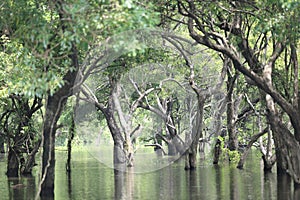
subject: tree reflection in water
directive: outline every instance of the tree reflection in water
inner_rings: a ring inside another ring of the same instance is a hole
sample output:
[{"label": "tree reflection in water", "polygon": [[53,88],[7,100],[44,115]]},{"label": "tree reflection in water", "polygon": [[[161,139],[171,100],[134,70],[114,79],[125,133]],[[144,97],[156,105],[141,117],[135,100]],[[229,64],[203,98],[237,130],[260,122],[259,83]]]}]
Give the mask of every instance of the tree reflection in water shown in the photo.
[{"label": "tree reflection in water", "polygon": [[[57,152],[57,162],[55,188],[55,199],[119,199],[124,199],[128,200],[135,199],[209,199],[275,199],[293,200],[300,199],[300,189],[294,189],[294,185],[290,177],[286,175],[278,175],[274,172],[270,173],[264,173],[263,168],[260,164],[259,157],[255,155],[249,157],[251,162],[247,162],[244,170],[236,169],[235,165],[230,165],[226,163],[215,166],[204,160],[195,170],[189,171],[183,170],[184,164],[184,159],[160,170],[147,173],[134,173],[135,167],[127,168],[127,172],[112,169],[105,166],[93,158],[87,153],[74,154],[72,165],[72,171],[69,176],[65,171],[65,156],[63,152]],[[4,176],[0,181],[0,199],[34,199],[37,189],[37,178],[38,172],[34,171],[36,176],[7,179],[4,175],[6,168],[5,159],[0,162],[0,173]]]}]

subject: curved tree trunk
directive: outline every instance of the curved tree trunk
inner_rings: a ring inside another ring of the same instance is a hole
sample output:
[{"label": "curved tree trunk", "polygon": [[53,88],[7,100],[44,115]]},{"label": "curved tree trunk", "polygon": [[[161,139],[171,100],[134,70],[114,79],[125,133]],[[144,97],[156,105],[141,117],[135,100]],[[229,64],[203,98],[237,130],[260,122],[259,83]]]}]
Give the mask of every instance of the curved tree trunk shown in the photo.
[{"label": "curved tree trunk", "polygon": [[215,136],[216,142],[214,146],[213,155],[214,153],[213,160],[213,164],[218,164],[220,156],[222,152],[221,141],[218,137],[222,137],[224,140],[227,133],[227,129],[223,128],[222,127],[222,115],[227,107],[227,101],[221,101],[218,106],[218,110],[214,112],[216,112],[217,113],[213,115],[213,117],[215,121],[213,125],[214,127],[213,132],[210,134]]},{"label": "curved tree trunk", "polygon": [[245,161],[252,146],[258,139],[266,133],[267,133],[267,131],[269,130],[265,129],[264,130],[252,136],[243,153],[241,157],[237,166],[237,168],[242,169],[244,165]]},{"label": "curved tree trunk", "polygon": [[[55,134],[58,120],[65,105],[67,101],[68,97],[72,95],[72,88],[74,85],[77,73],[77,69],[73,71],[69,71],[64,77],[65,84],[52,95],[48,97],[47,103],[46,107],[45,120],[43,128],[43,144],[42,167],[42,172],[41,185],[39,189],[40,195],[43,199],[45,197],[48,198],[54,198],[54,187],[55,153],[54,149],[55,145]],[[77,50],[74,46],[73,53],[70,57],[72,58],[73,66],[76,66],[78,70]]]}]

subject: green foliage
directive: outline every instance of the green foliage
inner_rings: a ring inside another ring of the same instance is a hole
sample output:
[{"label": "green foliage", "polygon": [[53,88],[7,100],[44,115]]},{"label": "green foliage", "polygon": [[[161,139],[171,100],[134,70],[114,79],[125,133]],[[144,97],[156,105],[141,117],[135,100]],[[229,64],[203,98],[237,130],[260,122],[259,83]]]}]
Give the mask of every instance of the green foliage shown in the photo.
[{"label": "green foliage", "polygon": [[300,2],[296,0],[282,0],[278,1],[272,0],[268,0],[264,1],[257,1],[257,5],[260,9],[258,14],[259,20],[256,26],[256,29],[261,32],[267,32],[271,31],[274,36],[282,40],[286,40],[294,41],[299,39],[300,27],[298,22],[300,18],[299,12],[300,6]]},{"label": "green foliage", "polygon": [[[44,98],[48,95],[52,95],[56,90],[64,85],[63,77],[67,72],[75,69],[71,57],[75,52],[79,59],[79,65],[83,61],[89,51],[97,43],[114,35],[128,30],[155,26],[158,22],[158,14],[152,11],[153,4],[137,4],[136,2],[128,0],[123,1],[83,0],[60,1],[12,0],[4,0],[0,6],[0,18],[1,22],[0,27],[0,96],[0,103],[5,104],[9,95],[18,95],[30,99],[35,97]],[[64,125],[69,125],[71,121],[72,110],[68,103],[59,122]],[[21,122],[17,120],[10,120],[10,127],[19,126]],[[115,71],[122,73],[123,68],[117,63]],[[136,52],[132,52],[126,57],[134,59]],[[96,116],[91,114],[91,116],[84,116],[92,118]],[[102,91],[103,96],[108,94]],[[122,43],[122,37],[118,42]],[[128,44],[124,42],[123,47]],[[117,48],[123,45],[117,45]],[[5,112],[5,108],[1,111]]]},{"label": "green foliage", "polygon": [[1,65],[2,72],[1,75],[6,82],[2,85],[0,94],[4,97],[11,93],[22,94],[29,97],[37,96],[41,97],[47,93],[53,94],[55,90],[63,85],[62,77],[68,70],[72,70],[73,67],[69,56],[72,52],[72,46],[75,45],[79,54],[79,59],[84,59],[89,48],[98,40],[102,40],[110,36],[127,30],[145,27],[151,27],[157,23],[157,14],[129,0],[123,1],[98,1],[76,0],[60,3],[44,1],[24,0],[17,1],[5,0],[0,8],[1,14],[1,21],[3,21],[0,26],[1,39],[2,49],[0,53]]},{"label": "green foliage", "polygon": [[222,159],[220,160],[227,161],[229,160],[232,163],[238,163],[240,159],[241,154],[237,150],[231,151],[226,147],[225,143],[227,140],[227,138],[225,137],[218,136],[218,138],[216,139],[220,140],[221,144],[221,151],[222,153],[220,157]]}]

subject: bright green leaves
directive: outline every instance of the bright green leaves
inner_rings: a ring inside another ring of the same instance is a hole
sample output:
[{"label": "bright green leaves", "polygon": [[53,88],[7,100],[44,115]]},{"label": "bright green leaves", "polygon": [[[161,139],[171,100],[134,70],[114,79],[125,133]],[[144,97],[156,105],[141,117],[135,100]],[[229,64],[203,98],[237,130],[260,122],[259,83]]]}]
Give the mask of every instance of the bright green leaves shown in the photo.
[{"label": "bright green leaves", "polygon": [[112,6],[112,3],[109,8],[109,12],[103,14],[104,21],[103,22],[103,26],[107,31],[107,36],[118,33],[126,31],[135,29],[139,29],[148,27],[152,27],[157,24],[158,24],[159,20],[159,14],[153,11],[151,11],[153,7],[150,3],[148,6],[148,8],[142,7],[138,5],[134,2],[130,0],[124,0],[120,2],[114,2]]},{"label": "bright green leaves", "polygon": [[[74,69],[70,57],[75,46],[81,63],[86,56],[87,52],[92,45],[108,37],[128,30],[154,26],[158,23],[158,14],[152,11],[152,5],[144,4],[142,6],[131,0],[115,1],[91,0],[76,0],[66,1],[59,3],[55,1],[50,1],[20,0],[16,1],[10,0],[5,0],[0,7],[1,17],[0,34],[7,34],[1,38],[0,64],[1,70],[0,76],[2,81],[0,89],[0,94],[3,98],[12,93],[24,95],[28,97],[38,96],[41,97],[47,94],[52,94],[55,90],[63,85],[62,77],[66,72]],[[142,49],[133,40],[131,43],[125,42],[121,44],[123,40],[120,37],[120,44],[115,48],[135,49],[129,55],[135,57],[138,51]]]},{"label": "bright green leaves", "polygon": [[0,52],[0,65],[1,71],[0,75],[2,81],[0,91],[0,98],[4,98],[11,94],[20,94],[25,96],[29,98],[36,96],[41,97],[49,91],[53,93],[55,88],[60,87],[63,85],[62,79],[60,75],[50,71],[47,73],[43,73],[40,69],[41,64],[48,64],[43,60],[36,57],[27,49],[22,45],[16,42],[10,41],[4,34],[1,38],[1,43],[3,43],[4,50]]},{"label": "bright green leaves", "polygon": [[260,17],[256,27],[260,32],[267,32],[271,31],[273,35],[277,38],[281,40],[292,40],[299,39],[300,27],[299,23],[300,21],[300,16],[299,12],[300,8],[300,1],[284,0],[276,1],[272,0],[262,1],[257,2],[260,9],[258,15]]}]

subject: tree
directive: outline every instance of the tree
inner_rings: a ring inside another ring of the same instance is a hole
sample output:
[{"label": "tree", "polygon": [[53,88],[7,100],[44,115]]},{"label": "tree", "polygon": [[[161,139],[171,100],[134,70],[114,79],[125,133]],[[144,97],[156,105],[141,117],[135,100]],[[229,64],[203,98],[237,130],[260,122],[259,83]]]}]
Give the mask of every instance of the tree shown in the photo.
[{"label": "tree", "polygon": [[[2,93],[9,93],[12,91],[16,94],[24,94],[31,97],[36,95],[41,98],[46,97],[46,103],[45,122],[43,128],[43,166],[40,191],[42,196],[49,195],[53,197],[55,156],[54,151],[55,132],[57,127],[57,122],[59,118],[67,99],[72,93],[77,73],[81,62],[86,55],[89,47],[93,46],[96,40],[100,40],[123,30],[133,28],[137,25],[153,21],[154,18],[149,17],[146,13],[143,7],[134,5],[131,1],[120,3],[117,1],[109,2],[87,1],[33,1],[14,1],[8,0],[1,4],[2,18],[4,22],[0,28],[2,34],[6,34],[12,42],[15,48],[8,52],[10,56],[17,55],[15,62],[12,62],[14,67],[12,71],[16,71],[21,69],[26,72],[20,76],[11,76],[6,87],[2,88]],[[145,15],[140,16],[141,12]]]},{"label": "tree", "polygon": [[[150,102],[155,102],[159,104],[157,108],[149,105],[147,98],[156,91],[162,92],[162,85],[167,80],[161,80],[159,84],[152,81],[146,82],[150,80],[148,79],[138,83],[137,82],[135,75],[125,73],[131,69],[135,72],[139,65],[144,65],[144,62],[149,62],[149,59],[156,60],[163,59],[164,56],[156,53],[152,49],[139,52],[134,57],[131,53],[116,59],[105,69],[103,74],[97,74],[96,79],[97,91],[86,85],[93,85],[87,81],[87,83],[81,89],[82,95],[81,99],[93,104],[103,114],[111,133],[114,143],[114,163],[117,167],[118,164],[126,162],[128,166],[132,166],[134,150],[133,143],[136,138],[135,133],[139,130],[141,125],[133,126],[133,116],[138,108],[143,108],[157,114],[165,121],[169,139],[164,140],[169,144],[171,144],[174,137],[178,137],[175,128],[175,124],[172,118],[172,102],[168,105],[169,97],[164,98],[166,99],[159,98],[157,93],[152,97]],[[126,90],[130,89],[128,86],[134,91],[132,95],[128,94]],[[156,69],[158,76],[161,76],[161,71]],[[121,81],[126,79],[127,84],[123,85]],[[171,130],[173,134],[171,138],[170,130]],[[151,66],[155,72],[154,67],[155,66]]]},{"label": "tree", "polygon": [[36,97],[33,102],[30,102],[29,99],[19,95],[11,95],[6,99],[1,99],[1,122],[2,138],[5,138],[8,148],[7,175],[7,176],[12,177],[18,177],[19,173],[24,174],[31,174],[33,166],[35,165],[35,155],[39,149],[41,138],[38,132],[38,123],[34,123],[35,113],[42,107],[42,103],[40,99]]},{"label": "tree", "polygon": [[[208,1],[204,2],[188,1],[182,1],[178,0],[177,3],[178,12],[187,19],[187,27],[191,36],[195,41],[227,56],[232,60],[234,68],[239,71],[249,79],[266,94],[266,99],[268,111],[268,123],[270,123],[277,151],[278,171],[287,171],[294,179],[295,183],[300,183],[300,171],[297,163],[299,163],[299,133],[300,131],[298,97],[299,93],[298,86],[298,63],[295,48],[297,46],[299,37],[299,26],[294,24],[287,23],[288,21],[299,18],[299,13],[295,11],[300,7],[298,2],[276,2],[271,1],[257,2],[252,1],[232,2],[221,1],[221,2]],[[274,85],[271,78],[276,75],[272,72],[280,67],[279,63],[282,59],[282,52],[290,50],[291,65],[285,67],[291,67],[291,79],[294,81],[290,83],[293,89],[290,93],[291,99],[282,94]],[[281,118],[277,116],[278,108],[288,115],[293,128],[292,130],[288,130],[285,126]]]},{"label": "tree", "polygon": [[161,144],[156,140],[162,140],[167,144],[168,148],[168,155],[175,156],[183,154],[186,148],[189,144],[185,144],[185,143],[181,138],[181,128],[185,129],[184,125],[182,126],[185,117],[187,117],[183,114],[182,105],[185,99],[182,99],[182,96],[189,95],[189,91],[184,85],[184,81],[185,81],[181,75],[176,73],[172,66],[158,67],[152,66],[152,71],[154,71],[150,75],[154,77],[149,78],[150,74],[141,81],[137,81],[132,79],[131,81],[136,93],[140,96],[136,102],[137,108],[141,108],[152,113],[157,116],[158,120],[161,120],[163,125],[153,136],[152,140],[156,141],[153,146],[157,148],[162,149]]}]

